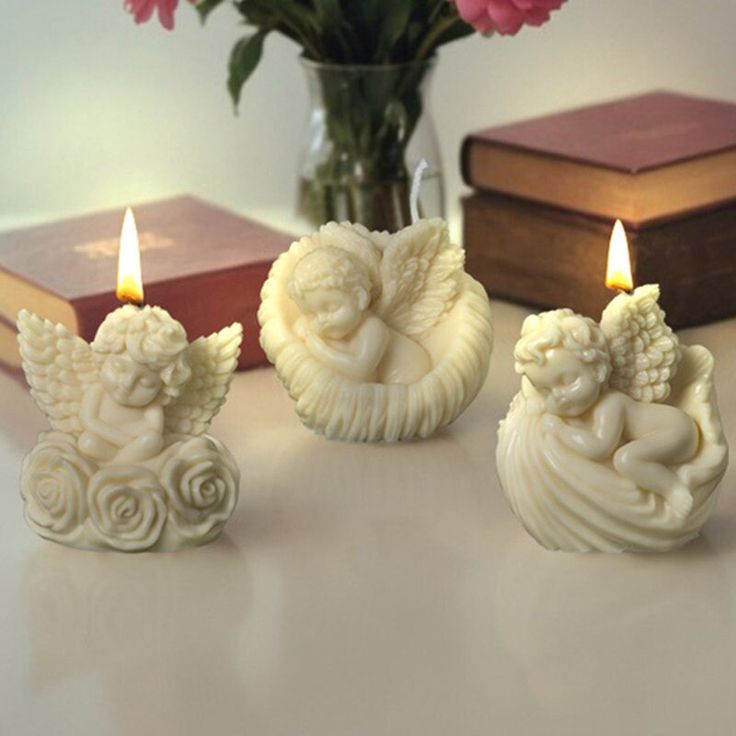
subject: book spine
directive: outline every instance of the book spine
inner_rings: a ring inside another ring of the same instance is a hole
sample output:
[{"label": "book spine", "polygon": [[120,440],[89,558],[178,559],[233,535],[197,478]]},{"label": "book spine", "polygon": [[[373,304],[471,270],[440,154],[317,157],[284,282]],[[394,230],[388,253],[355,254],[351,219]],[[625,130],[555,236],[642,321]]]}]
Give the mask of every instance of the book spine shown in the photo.
[{"label": "book spine", "polygon": [[465,184],[473,188],[479,188],[478,182],[473,181],[470,175],[470,158],[473,154],[474,148],[478,143],[473,135],[467,135],[464,139],[461,145],[460,160],[462,178]]},{"label": "book spine", "polygon": [[570,307],[576,311],[597,319],[612,295],[603,284],[608,241],[611,224],[498,195],[472,195],[463,199],[464,226],[464,242],[467,271],[484,285],[492,297],[499,297],[538,308]]},{"label": "book spine", "polygon": [[[228,270],[157,283],[145,288],[146,303],[164,308],[185,327],[190,340],[209,335],[235,322],[243,324],[244,333],[239,362],[239,370],[268,364],[267,359],[259,344],[259,328],[256,315],[260,301],[260,290],[270,269],[271,263],[259,263]],[[74,300],[73,305],[77,315],[80,335],[89,342],[93,339],[99,326],[109,312],[120,306],[112,292]]]},{"label": "book spine", "polygon": [[28,386],[25,375],[21,367],[11,362],[5,361],[0,355],[0,374],[3,374],[16,381],[25,388],[28,389]]},{"label": "book spine", "polygon": [[17,370],[21,370],[21,360],[18,342],[17,338],[18,336],[16,324],[4,318],[0,314],[0,360],[7,369]]},{"label": "book spine", "polygon": [[[463,199],[464,241],[467,271],[481,282],[492,295],[540,308],[552,309],[566,306],[597,320],[613,294],[603,286],[611,224],[593,218],[496,195],[475,195]],[[667,322],[674,328],[686,327],[736,315],[736,300],[732,275],[736,269],[736,210],[735,206],[628,232],[635,285],[659,282],[662,286],[660,304],[667,314]]]},{"label": "book spine", "polygon": [[668,222],[632,233],[630,239],[637,255],[638,283],[659,282],[662,286],[660,304],[667,314],[667,322],[674,327],[687,327],[736,315],[736,291],[733,286],[733,275],[736,271],[736,204],[716,211],[704,212],[673,222]]}]

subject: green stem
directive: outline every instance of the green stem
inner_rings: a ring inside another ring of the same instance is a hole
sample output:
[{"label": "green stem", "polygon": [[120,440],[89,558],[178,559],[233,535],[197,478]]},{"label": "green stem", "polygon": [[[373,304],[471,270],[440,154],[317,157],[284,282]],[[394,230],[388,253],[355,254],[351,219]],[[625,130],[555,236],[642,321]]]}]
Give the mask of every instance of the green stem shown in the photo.
[{"label": "green stem", "polygon": [[425,38],[418,51],[416,57],[416,61],[424,60],[430,56],[434,48],[436,42],[442,34],[458,22],[462,22],[458,17],[448,16],[433,26]]},{"label": "green stem", "polygon": [[353,63],[353,53],[347,39],[343,33],[339,25],[335,32],[335,36],[344,55],[342,60],[337,59],[333,60],[337,63]]},{"label": "green stem", "polygon": [[446,0],[440,0],[436,4],[434,9],[430,14],[427,23],[431,28],[431,24],[435,23],[442,11],[446,6]]},{"label": "green stem", "polygon": [[289,23],[283,18],[281,18],[278,25],[274,27],[274,30],[281,30],[282,33],[284,27],[291,33],[285,33],[302,46],[307,56],[318,62],[321,55],[317,46],[312,46],[311,42],[303,30]]}]

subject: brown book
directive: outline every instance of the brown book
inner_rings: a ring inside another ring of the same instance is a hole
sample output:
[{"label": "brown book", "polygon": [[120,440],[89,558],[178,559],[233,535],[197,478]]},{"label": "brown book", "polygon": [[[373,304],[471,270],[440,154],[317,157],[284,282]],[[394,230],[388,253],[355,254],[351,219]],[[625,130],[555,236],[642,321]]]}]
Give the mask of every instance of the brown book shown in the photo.
[{"label": "brown book", "polygon": [[465,182],[478,189],[515,196],[603,218],[620,218],[631,225],[642,225],[721,205],[736,198],[736,104],[665,92],[654,92],[481,131],[468,136],[463,143],[462,165]]},{"label": "brown book", "polygon": [[[292,238],[197,199],[187,196],[134,207],[142,253],[142,267],[146,303],[162,306],[185,326],[190,339],[207,335],[237,320],[245,326],[240,368],[267,363],[258,343],[259,330],[256,319],[261,287],[274,259],[289,246]],[[90,341],[104,317],[119,305],[114,295],[120,232],[124,212],[122,208],[11,232],[0,233],[0,316],[13,325],[20,308],[25,308],[61,324]]]},{"label": "brown book", "polygon": [[5,369],[18,370],[21,366],[21,362],[17,337],[17,330],[14,323],[11,323],[0,317],[0,362]]},{"label": "brown book", "polygon": [[[486,287],[491,295],[543,308],[568,307],[597,319],[614,294],[604,286],[607,252],[613,223],[501,195],[475,194],[464,199],[464,240],[467,270]],[[661,304],[667,313],[668,322],[675,328],[711,321],[736,314],[736,291],[733,284],[736,271],[736,209],[735,205],[699,213],[683,219],[627,230],[635,286],[658,282],[661,286]]]}]

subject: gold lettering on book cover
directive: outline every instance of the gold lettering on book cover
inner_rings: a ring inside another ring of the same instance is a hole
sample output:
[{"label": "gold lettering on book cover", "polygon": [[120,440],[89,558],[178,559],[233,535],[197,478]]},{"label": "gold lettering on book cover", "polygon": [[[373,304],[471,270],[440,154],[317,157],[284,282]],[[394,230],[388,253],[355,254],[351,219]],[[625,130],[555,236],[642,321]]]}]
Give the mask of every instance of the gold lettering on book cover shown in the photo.
[{"label": "gold lettering on book cover", "polygon": [[626,130],[621,131],[619,138],[623,141],[648,140],[656,140],[668,137],[677,137],[692,133],[700,127],[700,123],[696,119],[682,122],[665,124],[651,128]]},{"label": "gold lettering on book cover", "polygon": [[[120,242],[118,238],[111,238],[107,239],[102,239],[74,245],[72,250],[94,260],[102,258],[116,258],[117,256]],[[164,236],[160,236],[152,232],[143,232],[139,234],[140,247],[142,252],[165,249],[174,246],[174,240]]]}]

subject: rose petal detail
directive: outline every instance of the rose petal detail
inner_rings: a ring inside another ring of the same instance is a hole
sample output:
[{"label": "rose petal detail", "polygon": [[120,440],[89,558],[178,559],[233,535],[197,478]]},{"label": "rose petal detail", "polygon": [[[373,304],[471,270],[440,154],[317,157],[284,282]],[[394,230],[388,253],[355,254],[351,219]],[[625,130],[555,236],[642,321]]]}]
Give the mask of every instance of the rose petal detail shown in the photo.
[{"label": "rose petal detail", "polygon": [[185,538],[204,537],[217,525],[225,522],[230,516],[237,502],[239,487],[239,472],[232,456],[224,446],[212,437],[204,436],[185,441],[165,464],[160,475],[169,502],[170,520]]},{"label": "rose petal detail", "polygon": [[107,466],[99,470],[90,480],[87,495],[89,513],[98,533],[109,547],[123,551],[141,551],[151,548],[159,539],[167,517],[167,509],[163,491],[155,475],[145,468],[131,465]]},{"label": "rose petal detail", "polygon": [[71,437],[58,432],[50,432],[41,436],[36,446],[24,460],[21,477],[21,495],[25,503],[25,517],[32,529],[42,536],[58,541],[66,541],[84,522],[87,517],[87,507],[85,493],[89,477],[94,473],[94,467],[77,449]]}]

